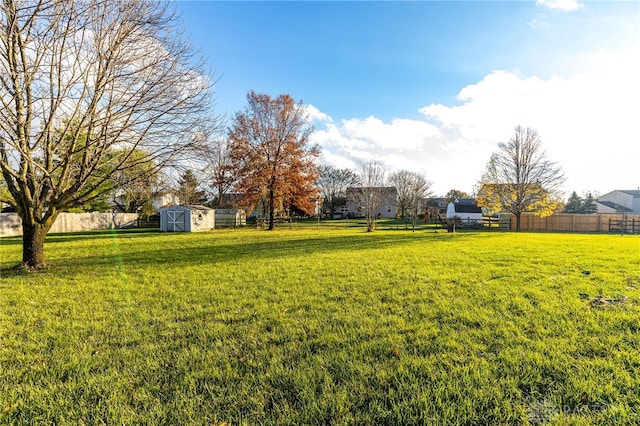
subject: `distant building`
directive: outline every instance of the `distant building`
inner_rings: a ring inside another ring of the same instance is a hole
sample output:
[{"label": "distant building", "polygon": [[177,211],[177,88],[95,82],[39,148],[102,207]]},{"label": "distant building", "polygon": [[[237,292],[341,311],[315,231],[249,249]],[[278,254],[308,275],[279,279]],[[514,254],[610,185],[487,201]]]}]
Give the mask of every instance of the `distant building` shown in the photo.
[{"label": "distant building", "polygon": [[[394,187],[379,187],[372,190],[378,190],[384,198],[380,206],[376,211],[376,216],[379,218],[397,218],[397,189]],[[361,200],[361,195],[363,191],[363,187],[349,187],[346,191],[346,204],[344,209],[341,209],[342,214],[349,217],[364,217],[366,212]]]},{"label": "distant building", "polygon": [[640,190],[615,190],[600,197],[596,202],[598,210],[598,213],[617,213],[640,214]]},{"label": "distant building", "polygon": [[439,213],[444,214],[446,213],[447,203],[446,199],[443,197],[436,197],[434,198],[428,198],[425,202],[426,208],[435,213]]},{"label": "distant building", "polygon": [[481,208],[479,208],[475,199],[460,199],[448,204],[446,215],[447,219],[451,219],[456,218],[460,220],[463,225],[474,226],[482,225],[483,213]]},{"label": "distant building", "polygon": [[426,219],[435,222],[443,223],[444,219],[446,218],[447,202],[446,198],[442,197],[433,197],[425,200],[425,212],[427,216]]},{"label": "distant building", "polygon": [[152,202],[153,206],[156,211],[160,211],[160,209],[180,204],[180,200],[177,194],[167,191],[169,192],[163,192],[159,193],[153,198]]}]

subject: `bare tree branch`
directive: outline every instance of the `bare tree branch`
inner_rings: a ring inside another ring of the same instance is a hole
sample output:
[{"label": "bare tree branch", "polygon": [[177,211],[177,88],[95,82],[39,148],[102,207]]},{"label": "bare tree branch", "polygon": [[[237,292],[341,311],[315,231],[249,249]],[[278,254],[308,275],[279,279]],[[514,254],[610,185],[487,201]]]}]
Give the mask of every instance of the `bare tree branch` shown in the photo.
[{"label": "bare tree branch", "polygon": [[324,209],[332,213],[339,207],[346,203],[346,194],[347,188],[359,184],[359,176],[350,169],[339,169],[332,166],[321,166],[317,185],[320,190],[320,194],[322,198]]},{"label": "bare tree branch", "polygon": [[431,194],[430,190],[432,183],[419,173],[403,170],[391,174],[389,178],[389,183],[396,187],[397,192],[398,206],[400,210],[400,215],[404,216],[408,211],[411,215],[412,219],[412,228],[415,232],[415,226],[416,216],[420,213],[421,207],[425,206],[426,200]]},{"label": "bare tree branch", "polygon": [[367,232],[372,232],[376,229],[377,213],[378,209],[383,206],[390,196],[392,188],[386,187],[386,171],[383,165],[374,160],[365,164],[360,171],[359,181],[362,187],[352,188],[356,200],[364,212],[367,224]]}]

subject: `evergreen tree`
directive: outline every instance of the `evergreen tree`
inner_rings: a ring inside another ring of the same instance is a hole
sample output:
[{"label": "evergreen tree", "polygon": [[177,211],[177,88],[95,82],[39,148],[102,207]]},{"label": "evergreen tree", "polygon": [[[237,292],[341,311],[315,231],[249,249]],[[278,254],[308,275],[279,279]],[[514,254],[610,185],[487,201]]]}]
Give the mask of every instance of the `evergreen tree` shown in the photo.
[{"label": "evergreen tree", "polygon": [[570,196],[565,205],[564,210],[565,213],[583,213],[583,206],[584,202],[582,198],[574,191]]},{"label": "evergreen tree", "polygon": [[182,204],[189,205],[195,205],[202,204],[206,201],[205,192],[201,190],[198,190],[199,183],[197,178],[191,170],[186,170],[179,180],[178,195]]},{"label": "evergreen tree", "polygon": [[598,209],[597,208],[596,200],[592,193],[588,192],[585,197],[583,201],[583,205],[582,212],[586,214],[592,214],[597,213]]}]

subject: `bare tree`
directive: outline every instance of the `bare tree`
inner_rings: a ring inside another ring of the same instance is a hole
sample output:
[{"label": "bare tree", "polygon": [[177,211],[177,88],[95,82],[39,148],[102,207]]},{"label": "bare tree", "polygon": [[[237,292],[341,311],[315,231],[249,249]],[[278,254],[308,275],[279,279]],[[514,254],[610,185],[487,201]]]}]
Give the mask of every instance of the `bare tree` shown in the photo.
[{"label": "bare tree", "polygon": [[397,191],[397,205],[399,212],[399,217],[404,217],[406,213],[409,208],[410,199],[411,195],[408,187],[408,183],[411,178],[411,172],[405,170],[401,170],[393,173],[388,177],[389,184],[394,186]]},{"label": "bare tree", "polygon": [[398,208],[400,212],[400,216],[404,216],[408,212],[413,214],[419,206],[420,202],[430,195],[430,190],[432,183],[427,180],[423,175],[415,172],[405,170],[401,170],[391,174],[389,178],[389,183],[397,188],[397,200]]},{"label": "bare tree", "polygon": [[230,200],[225,200],[225,196],[234,185],[236,181],[236,176],[233,172],[233,165],[231,159],[231,153],[226,139],[218,137],[213,139],[212,143],[207,148],[204,154],[204,158],[206,162],[204,172],[213,190],[213,205],[218,208],[227,207]]},{"label": "bare tree", "polygon": [[142,152],[134,152],[129,155],[128,159],[123,166],[112,175],[111,181],[114,185],[114,189],[111,195],[113,202],[119,210],[123,212],[134,213],[139,212],[145,205],[149,206],[152,202],[154,196],[157,192],[159,188],[159,177],[154,165],[146,159],[146,153]]},{"label": "bare tree", "polygon": [[360,171],[360,183],[362,186],[358,188],[354,188],[354,192],[356,200],[364,212],[367,224],[367,232],[372,232],[376,229],[377,212],[385,203],[389,198],[391,194],[390,188],[385,186],[386,182],[385,176],[386,172],[385,168],[381,164],[374,160],[365,164]]},{"label": "bare tree", "polygon": [[5,0],[0,6],[0,166],[10,196],[2,200],[14,204],[23,225],[23,266],[37,269],[44,265],[44,238],[60,212],[86,202],[111,188],[108,183],[117,172],[127,165],[131,154],[143,152],[145,157],[136,160],[148,162],[158,169],[185,155],[194,143],[193,133],[211,121],[211,80],[205,76],[204,64],[196,57],[190,45],[182,40],[175,17],[168,3],[142,0],[113,1],[107,0],[55,0],[27,1]]},{"label": "bare tree", "polygon": [[389,183],[395,186],[397,191],[398,207],[400,210],[400,215],[404,216],[407,212],[411,214],[412,220],[412,230],[415,231],[416,218],[420,211],[422,206],[426,204],[426,198],[431,195],[430,190],[432,183],[419,173],[403,170],[392,174],[389,179]]},{"label": "bare tree", "polygon": [[509,212],[516,216],[516,229],[520,231],[520,220],[522,212],[534,212],[543,216],[552,214],[556,209],[562,206],[562,197],[559,189],[564,182],[565,178],[561,168],[547,158],[542,146],[542,142],[537,133],[534,129],[517,126],[513,137],[506,143],[500,143],[498,152],[492,155],[479,185],[478,200],[478,205],[494,211],[501,210]]},{"label": "bare tree", "polygon": [[339,207],[345,204],[346,200],[346,194],[347,188],[358,184],[359,180],[358,175],[351,170],[346,168],[340,169],[330,165],[320,166],[320,171],[317,186],[319,187],[324,209],[332,213]]}]

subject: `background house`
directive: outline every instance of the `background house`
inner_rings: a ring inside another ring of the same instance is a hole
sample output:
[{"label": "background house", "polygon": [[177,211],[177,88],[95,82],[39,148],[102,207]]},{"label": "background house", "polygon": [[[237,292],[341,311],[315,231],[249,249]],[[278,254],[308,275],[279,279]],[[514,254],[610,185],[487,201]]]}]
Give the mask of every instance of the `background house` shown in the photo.
[{"label": "background house", "polygon": [[[397,189],[394,187],[381,187],[372,189],[380,191],[384,199],[380,206],[376,211],[376,216],[380,218],[397,218]],[[362,191],[362,187],[349,187],[346,191],[346,208],[341,210],[343,214],[346,209],[346,217],[365,217],[365,207],[362,203],[361,197]]]},{"label": "background house", "polygon": [[597,201],[598,213],[617,213],[640,214],[640,190],[615,190],[599,197]]},{"label": "background house", "polygon": [[153,198],[152,203],[155,210],[158,211],[163,208],[171,206],[180,204],[180,200],[177,194],[170,192],[160,192]]}]

